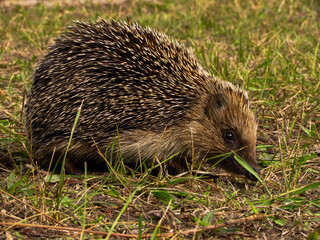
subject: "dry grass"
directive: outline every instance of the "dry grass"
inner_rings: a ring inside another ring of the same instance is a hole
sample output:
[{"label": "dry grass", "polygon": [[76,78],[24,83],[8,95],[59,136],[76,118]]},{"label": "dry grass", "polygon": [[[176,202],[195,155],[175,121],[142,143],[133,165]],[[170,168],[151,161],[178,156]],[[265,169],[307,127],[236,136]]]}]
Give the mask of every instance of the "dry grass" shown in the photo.
[{"label": "dry grass", "polygon": [[[52,5],[39,4],[21,7],[0,0],[0,210],[0,239],[19,239],[70,238],[97,239],[114,236],[121,238],[136,238],[225,239],[319,239],[320,225],[320,132],[320,89],[319,18],[320,4],[316,1],[278,1],[274,0],[240,1],[167,1],[130,1],[95,4],[88,1],[74,5],[63,5],[51,0]],[[105,18],[130,19],[160,30],[194,48],[198,57],[212,73],[224,79],[243,85],[249,92],[259,121],[258,154],[262,171],[263,184],[250,182],[241,177],[222,173],[217,179],[206,176],[162,177],[147,177],[138,173],[128,174],[121,168],[118,174],[107,174],[103,176],[66,176],[52,175],[33,166],[26,141],[23,126],[23,102],[31,81],[33,68],[45,53],[46,49],[66,26],[72,24],[72,20],[94,20],[98,16]]]}]

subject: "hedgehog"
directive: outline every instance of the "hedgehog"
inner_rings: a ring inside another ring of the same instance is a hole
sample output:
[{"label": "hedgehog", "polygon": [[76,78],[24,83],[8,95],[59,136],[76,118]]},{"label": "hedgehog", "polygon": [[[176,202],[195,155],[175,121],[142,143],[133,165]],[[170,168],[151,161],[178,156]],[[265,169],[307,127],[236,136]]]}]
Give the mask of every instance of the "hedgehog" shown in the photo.
[{"label": "hedgehog", "polygon": [[191,49],[162,33],[134,22],[99,19],[93,22],[83,22],[77,21],[60,36],[36,68],[26,103],[26,128],[34,159],[41,167],[46,168],[61,163],[61,157],[65,154],[75,120],[81,106],[80,116],[74,130],[64,166],[67,173],[76,174],[83,172],[85,161],[88,171],[108,171],[106,160],[120,158],[127,167],[139,167],[143,161],[147,168],[157,165],[168,174],[176,175],[190,169],[190,165],[195,163],[216,164],[226,171],[242,175],[254,180],[254,176],[235,160],[235,154],[241,157],[259,174],[259,169],[256,158],[256,137],[257,125],[254,114],[250,107],[246,91],[239,87],[215,77],[202,67]]}]

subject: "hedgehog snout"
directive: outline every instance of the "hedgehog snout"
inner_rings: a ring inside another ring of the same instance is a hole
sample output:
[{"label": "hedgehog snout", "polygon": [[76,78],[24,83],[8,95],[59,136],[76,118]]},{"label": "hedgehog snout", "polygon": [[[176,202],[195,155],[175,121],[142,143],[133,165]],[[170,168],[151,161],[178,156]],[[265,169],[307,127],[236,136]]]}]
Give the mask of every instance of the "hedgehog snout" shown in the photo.
[{"label": "hedgehog snout", "polygon": [[[260,171],[259,166],[256,159],[255,147],[253,148],[248,148],[250,147],[243,149],[240,153],[241,158],[246,161],[255,172],[259,175],[260,175]],[[251,180],[252,180],[256,181],[257,179],[255,176],[248,171],[244,169],[245,171],[244,175]]]}]

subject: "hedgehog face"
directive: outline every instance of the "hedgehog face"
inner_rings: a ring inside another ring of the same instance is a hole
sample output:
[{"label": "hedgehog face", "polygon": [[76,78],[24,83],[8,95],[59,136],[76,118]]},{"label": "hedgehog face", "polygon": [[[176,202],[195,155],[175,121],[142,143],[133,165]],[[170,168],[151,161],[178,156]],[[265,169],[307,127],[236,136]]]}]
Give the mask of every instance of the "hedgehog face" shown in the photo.
[{"label": "hedgehog face", "polygon": [[[245,135],[244,131],[239,130],[234,128],[229,128],[227,129],[222,129],[221,134],[225,144],[226,150],[230,152],[232,151],[239,155],[243,159],[258,173],[260,173],[256,160],[256,147],[255,138],[251,139]],[[222,161],[220,165],[225,169],[229,171],[245,175],[247,177],[252,180],[256,180],[255,177],[242,167],[234,158],[234,153]]]},{"label": "hedgehog face", "polygon": [[[244,91],[224,90],[210,95],[209,99],[206,100],[206,104],[204,116],[201,120],[201,127],[196,127],[197,139],[201,139],[197,143],[198,149],[201,149],[202,155],[206,152],[207,159],[221,154],[226,154],[234,152],[240,156],[244,160],[259,174],[259,170],[256,158],[256,135],[257,125],[253,113],[250,109]],[[250,179],[255,180],[255,177],[240,165],[234,158],[234,154],[231,154],[218,165],[228,171],[244,175]]]}]

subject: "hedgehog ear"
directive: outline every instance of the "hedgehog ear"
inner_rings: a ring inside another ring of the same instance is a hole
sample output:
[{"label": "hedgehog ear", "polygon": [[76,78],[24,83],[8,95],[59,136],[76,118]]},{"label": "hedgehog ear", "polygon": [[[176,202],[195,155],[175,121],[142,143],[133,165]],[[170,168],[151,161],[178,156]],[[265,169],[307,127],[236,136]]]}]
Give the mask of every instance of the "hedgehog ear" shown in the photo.
[{"label": "hedgehog ear", "polygon": [[214,116],[216,112],[217,111],[227,105],[227,99],[225,95],[226,94],[220,93],[219,92],[213,94],[209,97],[205,111],[205,114],[210,117],[210,116]]}]

